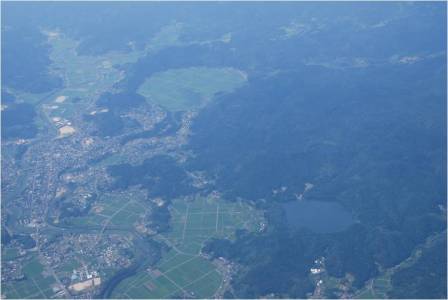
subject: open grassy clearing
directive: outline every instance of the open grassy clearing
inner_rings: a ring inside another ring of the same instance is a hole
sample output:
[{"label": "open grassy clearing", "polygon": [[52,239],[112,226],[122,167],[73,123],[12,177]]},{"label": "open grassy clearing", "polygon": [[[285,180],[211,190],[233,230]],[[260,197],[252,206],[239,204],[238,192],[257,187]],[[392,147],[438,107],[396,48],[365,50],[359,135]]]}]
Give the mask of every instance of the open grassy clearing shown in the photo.
[{"label": "open grassy clearing", "polygon": [[207,102],[218,92],[229,92],[242,85],[246,80],[246,75],[242,72],[236,69],[230,68],[219,68],[193,67],[191,68],[173,69],[155,74],[149,78],[139,87],[138,92],[151,102],[159,105],[170,111],[180,111],[194,109],[199,107]]},{"label": "open grassy clearing", "polygon": [[113,298],[173,298],[186,295],[199,298],[209,298],[213,296],[221,284],[222,276],[215,265],[201,255],[201,250],[205,242],[212,238],[224,238],[233,239],[236,229],[246,229],[252,231],[258,230],[260,225],[263,221],[262,213],[250,206],[241,202],[230,202],[217,198],[207,197],[198,197],[194,200],[176,199],[170,209],[172,215],[170,232],[155,237],[160,241],[168,245],[170,249],[156,266],[141,272],[120,283],[113,293]]}]

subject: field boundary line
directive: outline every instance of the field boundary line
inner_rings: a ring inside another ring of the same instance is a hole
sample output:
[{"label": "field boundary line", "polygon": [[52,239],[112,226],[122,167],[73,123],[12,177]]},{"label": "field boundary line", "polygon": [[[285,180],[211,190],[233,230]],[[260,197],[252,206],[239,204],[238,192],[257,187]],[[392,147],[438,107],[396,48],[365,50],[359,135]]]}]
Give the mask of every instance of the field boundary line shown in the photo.
[{"label": "field boundary line", "polygon": [[41,294],[44,298],[43,299],[47,298],[46,297],[45,292],[44,294],[42,290],[35,280],[34,277],[31,277],[31,281],[32,280],[34,284],[37,288]]},{"label": "field boundary line", "polygon": [[182,237],[182,241],[184,241],[186,228],[187,226],[188,219],[189,213],[190,203],[189,205],[188,203],[186,212],[185,216],[185,220],[183,230]]},{"label": "field boundary line", "polygon": [[[138,275],[137,278],[132,281],[123,293],[123,294],[127,294],[128,291],[136,287],[137,286],[137,282],[142,279],[143,279],[147,276],[151,276],[150,275],[146,273],[147,274],[145,274],[141,277],[139,279]],[[129,299],[132,299],[130,296]],[[149,279],[152,277],[147,278]]]},{"label": "field boundary line", "polygon": [[180,289],[183,293],[188,294],[188,292],[180,286],[170,278],[164,273],[162,273],[163,278],[164,277],[178,288],[178,290]]},{"label": "field boundary line", "polygon": [[163,274],[170,272],[183,265],[184,264],[185,264],[195,259],[196,258],[200,257],[198,256],[192,256],[194,257],[190,258],[185,261],[174,266],[163,272]]},{"label": "field boundary line", "polygon": [[[201,280],[205,277],[207,276],[214,271],[217,271],[214,269],[207,272],[199,277],[190,282],[182,287],[182,290],[185,291],[184,288],[185,288]],[[165,297],[170,296],[177,292],[180,289],[178,289],[169,294],[163,297]]]},{"label": "field boundary line", "polygon": [[216,213],[216,218],[215,229],[215,233],[219,232],[218,231],[219,215],[219,203],[217,204]]}]

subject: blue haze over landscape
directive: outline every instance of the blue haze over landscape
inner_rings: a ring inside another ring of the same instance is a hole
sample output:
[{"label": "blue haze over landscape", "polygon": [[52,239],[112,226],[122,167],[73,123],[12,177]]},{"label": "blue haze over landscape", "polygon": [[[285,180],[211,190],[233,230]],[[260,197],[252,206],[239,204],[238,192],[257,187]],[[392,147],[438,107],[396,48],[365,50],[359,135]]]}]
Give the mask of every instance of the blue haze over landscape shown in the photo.
[{"label": "blue haze over landscape", "polygon": [[24,2],[2,1],[1,42],[2,46],[1,127],[1,296],[6,299],[93,298],[145,299],[176,298],[414,298],[447,299],[447,188],[446,183],[447,7],[445,2],[70,2]]}]

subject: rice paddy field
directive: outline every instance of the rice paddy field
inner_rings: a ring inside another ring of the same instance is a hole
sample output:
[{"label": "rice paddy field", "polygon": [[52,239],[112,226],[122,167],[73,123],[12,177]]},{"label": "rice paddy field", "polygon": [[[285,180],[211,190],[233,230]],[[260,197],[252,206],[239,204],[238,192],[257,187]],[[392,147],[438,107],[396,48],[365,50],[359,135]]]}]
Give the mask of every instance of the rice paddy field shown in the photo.
[{"label": "rice paddy field", "polygon": [[34,298],[37,299],[42,299],[49,298],[55,294],[52,289],[52,285],[56,283],[50,274],[45,274],[43,266],[38,260],[37,255],[32,255],[23,266],[23,272],[25,276],[24,280],[15,281],[14,284],[6,283],[2,286],[2,293],[4,293],[7,298],[30,299]]},{"label": "rice paddy field", "polygon": [[239,202],[229,202],[218,198],[208,197],[197,197],[192,200],[179,199],[173,202],[171,209],[172,220],[171,229],[168,233],[156,236],[157,240],[166,244],[170,249],[156,266],[147,269],[121,282],[112,295],[115,298],[174,298],[187,296],[201,298],[212,298],[221,285],[223,280],[223,275],[218,266],[203,256],[201,250],[205,243],[212,238],[222,238],[233,239],[236,229],[244,229],[256,232],[264,221],[261,213],[250,206]]},{"label": "rice paddy field", "polygon": [[122,195],[118,193],[103,194],[95,203],[87,215],[74,218],[67,219],[64,225],[73,227],[74,228],[82,228],[86,226],[98,226],[102,227],[107,226],[118,226],[121,228],[132,228],[135,222],[142,218],[147,207],[145,207],[142,203],[145,194],[138,191],[135,191],[132,198],[127,195]]},{"label": "rice paddy field", "polygon": [[[59,74],[64,83],[64,88],[58,91],[58,94],[48,98],[46,102],[47,114],[52,117],[60,117],[70,119],[79,107],[84,107],[102,93],[112,88],[113,84],[120,80],[124,75],[116,66],[135,61],[145,53],[141,52],[133,51],[127,53],[113,52],[98,56],[90,56],[78,55],[76,51],[79,41],[74,40],[61,34],[56,37],[48,39],[51,49],[50,57],[53,61],[52,68],[54,72]],[[66,99],[61,102],[55,100],[62,96]]]},{"label": "rice paddy field", "polygon": [[145,97],[149,102],[154,103],[170,111],[182,111],[196,109],[210,101],[217,92],[229,92],[243,85],[246,80],[246,75],[238,69],[230,68],[190,67],[192,68],[173,69],[163,72],[157,73],[147,79],[138,89],[138,93]]},{"label": "rice paddy field", "polygon": [[[157,35],[150,40],[146,49],[138,51],[134,49],[126,52],[109,52],[98,56],[79,55],[76,50],[81,41],[73,39],[58,31],[42,31],[48,38],[47,42],[50,47],[50,58],[52,62],[50,66],[51,72],[56,74],[63,80],[63,86],[55,91],[39,94],[27,93],[10,89],[7,90],[21,101],[32,104],[41,106],[42,116],[36,122],[40,128],[52,128],[56,135],[56,129],[62,125],[54,124],[51,118],[60,118],[68,122],[72,121],[74,116],[89,107],[97,97],[103,93],[112,89],[113,85],[124,77],[125,73],[116,67],[137,61],[141,57],[149,53],[177,43],[181,28],[179,24],[174,23],[163,27]],[[63,101],[56,100],[64,97]],[[73,124],[75,129],[77,124]]]}]

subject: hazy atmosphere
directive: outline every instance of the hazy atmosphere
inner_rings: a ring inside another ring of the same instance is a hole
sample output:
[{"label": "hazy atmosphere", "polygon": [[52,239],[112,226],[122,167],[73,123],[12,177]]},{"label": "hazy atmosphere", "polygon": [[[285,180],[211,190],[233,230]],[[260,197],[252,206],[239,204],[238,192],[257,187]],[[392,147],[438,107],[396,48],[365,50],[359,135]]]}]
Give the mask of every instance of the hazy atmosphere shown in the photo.
[{"label": "hazy atmosphere", "polygon": [[1,2],[1,297],[8,299],[113,299],[345,298],[426,298],[447,298],[447,182],[446,169],[447,9],[446,2]]}]

